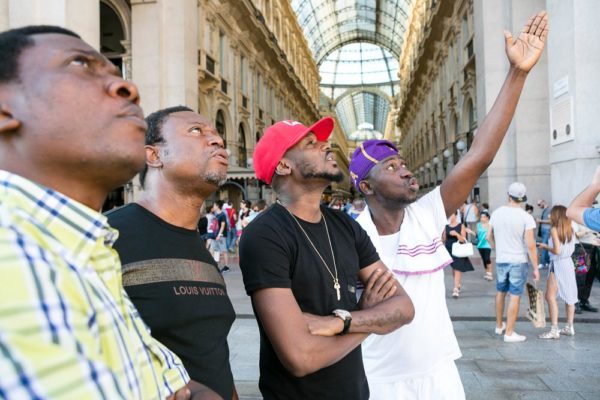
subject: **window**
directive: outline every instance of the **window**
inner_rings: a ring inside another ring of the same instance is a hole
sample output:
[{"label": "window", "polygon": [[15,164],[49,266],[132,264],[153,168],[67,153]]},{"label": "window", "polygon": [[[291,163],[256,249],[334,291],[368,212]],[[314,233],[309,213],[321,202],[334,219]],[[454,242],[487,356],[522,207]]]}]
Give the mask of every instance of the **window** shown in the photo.
[{"label": "window", "polygon": [[221,80],[221,91],[225,94],[227,94],[228,90],[228,84],[226,80],[222,79]]},{"label": "window", "polygon": [[219,60],[220,74],[222,78],[225,74],[225,64],[226,60],[225,49],[225,36],[224,34],[221,30],[219,33]]},{"label": "window", "polygon": [[213,59],[210,56],[206,55],[206,70],[210,73],[214,75],[215,73],[215,63]]},{"label": "window", "polygon": [[247,151],[246,146],[245,131],[242,123],[241,125],[240,123],[238,131],[238,166],[243,167],[247,167]]},{"label": "window", "polygon": [[476,127],[477,123],[476,118],[475,111],[472,100],[470,99],[469,99],[467,107],[469,125],[468,127],[468,131],[472,131]]},{"label": "window", "polygon": [[242,93],[246,94],[247,93],[247,89],[246,68],[246,60],[245,58],[242,54],[240,57],[240,64],[239,69],[240,67],[239,74],[240,82]]},{"label": "window", "polygon": [[262,87],[262,78],[260,74],[257,74],[256,85],[256,103],[260,106],[262,105],[261,101],[262,97],[261,95]]},{"label": "window", "polygon": [[222,110],[218,110],[216,116],[215,123],[215,127],[219,133],[224,142],[224,146],[227,147],[226,136],[226,128],[224,115]]},{"label": "window", "polygon": [[255,137],[256,142],[257,144],[260,139],[262,135],[260,131],[257,131]]}]

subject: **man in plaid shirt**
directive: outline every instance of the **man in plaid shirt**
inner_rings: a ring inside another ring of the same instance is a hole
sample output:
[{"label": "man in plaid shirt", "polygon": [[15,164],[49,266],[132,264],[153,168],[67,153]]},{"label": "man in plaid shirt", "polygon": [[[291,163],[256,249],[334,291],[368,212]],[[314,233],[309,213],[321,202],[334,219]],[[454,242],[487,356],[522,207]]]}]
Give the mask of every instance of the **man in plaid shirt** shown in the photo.
[{"label": "man in plaid shirt", "polygon": [[27,398],[153,399],[203,397],[202,387],[189,379],[181,361],[165,347],[152,338],[123,289],[120,261],[112,246],[118,235],[99,212],[109,191],[131,179],[144,165],[144,134],[146,129],[136,86],[123,80],[115,66],[72,32],[58,27],[36,26],[0,32],[0,189],[0,398],[16,399]]}]

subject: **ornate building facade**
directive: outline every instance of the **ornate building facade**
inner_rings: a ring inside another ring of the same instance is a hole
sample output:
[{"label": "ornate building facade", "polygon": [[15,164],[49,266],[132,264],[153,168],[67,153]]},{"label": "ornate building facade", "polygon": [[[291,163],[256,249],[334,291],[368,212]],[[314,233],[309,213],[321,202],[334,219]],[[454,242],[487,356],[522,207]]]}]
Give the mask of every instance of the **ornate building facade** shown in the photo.
[{"label": "ornate building facade", "polygon": [[[222,136],[230,153],[229,179],[215,197],[231,199],[236,204],[243,198],[255,200],[261,197],[273,201],[272,191],[253,178],[252,157],[255,145],[266,127],[281,119],[293,119],[309,124],[319,119],[319,72],[288,0],[178,0],[176,5],[168,0],[91,0],[65,1],[30,0],[0,0],[0,30],[31,24],[56,24],[72,29],[121,68],[123,75],[137,84],[140,90],[142,106],[146,114],[161,108],[177,105],[189,106],[212,121]],[[140,189],[137,179],[111,195],[114,204],[132,201]],[[337,151],[339,163],[348,166],[346,151]],[[338,129],[339,140],[344,140]]]},{"label": "ornate building facade", "polygon": [[[529,16],[540,9],[548,9],[551,30],[543,57],[529,76],[512,123],[495,160],[479,180],[471,195],[495,208],[506,201],[506,188],[513,180],[526,183],[531,203],[540,198],[564,205],[589,182],[600,156],[600,114],[595,110],[596,96],[600,91],[600,52],[594,51],[600,38],[600,26],[593,17],[600,14],[600,1],[589,0],[347,0],[0,0],[0,30],[31,24],[54,24],[73,29],[121,68],[124,76],[138,84],[145,113],[180,104],[192,107],[215,124],[230,151],[229,180],[215,196],[236,202],[242,198],[274,200],[271,190],[254,179],[252,155],[256,143],[266,127],[281,119],[294,119],[309,124],[326,114],[337,119],[331,142],[339,164],[346,173],[350,154],[361,140],[382,136],[398,144],[425,192],[441,182],[470,147],[478,127],[495,100],[509,68],[505,55],[503,29],[518,33]],[[140,189],[135,180],[111,195],[114,204],[133,200]],[[335,184],[327,194],[354,195],[347,178],[343,184]]]},{"label": "ornate building facade", "polygon": [[468,149],[480,123],[492,106],[510,66],[505,58],[503,29],[511,30],[516,36],[529,16],[542,9],[549,12],[550,32],[544,55],[528,78],[512,123],[495,160],[478,182],[471,195],[495,208],[506,202],[506,189],[511,182],[520,181],[526,184],[531,204],[541,197],[553,203],[567,204],[589,181],[599,160],[600,146],[600,116],[591,108],[600,89],[600,75],[596,72],[600,66],[598,54],[589,52],[589,45],[600,40],[600,28],[592,16],[600,14],[600,3],[590,0],[577,1],[545,0],[520,1],[516,0],[428,0],[415,3],[400,58],[400,93],[396,98],[395,111],[397,128],[395,136],[425,192],[438,184]]}]

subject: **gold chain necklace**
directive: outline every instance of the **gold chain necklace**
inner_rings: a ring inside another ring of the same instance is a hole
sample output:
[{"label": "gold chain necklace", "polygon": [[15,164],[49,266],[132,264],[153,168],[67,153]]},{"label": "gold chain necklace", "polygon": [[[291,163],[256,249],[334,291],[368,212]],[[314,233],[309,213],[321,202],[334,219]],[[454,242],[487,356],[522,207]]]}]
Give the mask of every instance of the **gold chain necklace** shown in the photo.
[{"label": "gold chain necklace", "polygon": [[312,241],[309,236],[293,213],[289,210],[278,200],[277,202],[290,214],[302,232],[313,249],[320,259],[332,278],[334,283],[333,287],[336,292],[338,302],[341,299],[340,290],[341,287],[339,283],[338,276],[337,267],[334,253],[326,220],[322,212],[320,214],[325,226],[326,232],[334,266],[335,276]]}]

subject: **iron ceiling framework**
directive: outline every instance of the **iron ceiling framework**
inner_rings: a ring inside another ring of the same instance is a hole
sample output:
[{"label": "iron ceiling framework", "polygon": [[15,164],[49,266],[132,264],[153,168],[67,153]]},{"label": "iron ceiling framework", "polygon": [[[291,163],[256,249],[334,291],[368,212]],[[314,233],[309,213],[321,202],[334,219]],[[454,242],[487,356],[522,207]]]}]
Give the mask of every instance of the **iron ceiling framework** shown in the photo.
[{"label": "iron ceiling framework", "polygon": [[397,75],[399,54],[406,30],[407,21],[415,0],[292,0],[292,6],[297,15],[299,23],[312,50],[321,75],[321,89],[324,94],[333,100],[336,105],[336,111],[348,138],[352,140],[364,140],[363,133],[373,130],[373,137],[379,137],[385,128],[391,98],[397,94],[399,84]]}]

